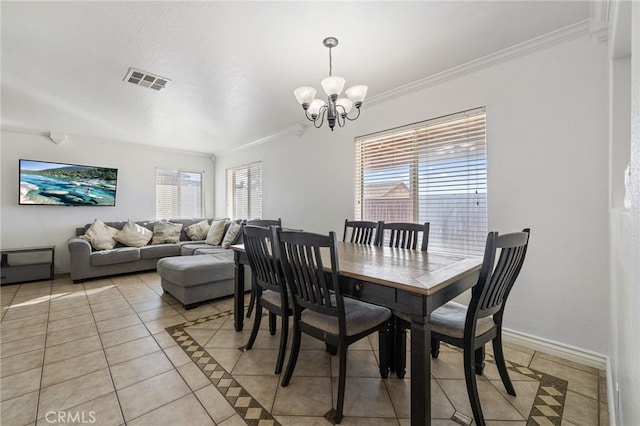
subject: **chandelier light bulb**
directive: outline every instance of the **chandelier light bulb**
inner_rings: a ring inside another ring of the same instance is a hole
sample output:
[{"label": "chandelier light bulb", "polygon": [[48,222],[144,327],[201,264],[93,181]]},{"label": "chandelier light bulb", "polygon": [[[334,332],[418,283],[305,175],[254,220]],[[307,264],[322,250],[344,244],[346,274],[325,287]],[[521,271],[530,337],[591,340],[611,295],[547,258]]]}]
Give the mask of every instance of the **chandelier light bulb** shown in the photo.
[{"label": "chandelier light bulb", "polygon": [[345,91],[345,93],[352,102],[358,106],[357,104],[363,102],[365,98],[367,93],[368,87],[364,85],[358,85],[350,88]]},{"label": "chandelier light bulb", "polygon": [[335,76],[329,76],[322,80],[321,84],[327,96],[339,96],[342,92],[345,84],[345,80],[343,77]]},{"label": "chandelier light bulb", "polygon": [[353,103],[350,99],[346,98],[338,98],[335,102],[337,107],[341,107],[342,108],[338,108],[338,113],[345,115],[349,113],[353,107]]},{"label": "chandelier light bulb", "polygon": [[298,102],[302,105],[308,105],[312,102],[315,97],[316,93],[316,89],[312,87],[306,86],[297,88],[294,92],[294,94]]},{"label": "chandelier light bulb", "polygon": [[324,105],[325,107],[325,102],[319,99],[314,99],[309,105],[308,111],[311,116],[318,116],[320,110]]}]

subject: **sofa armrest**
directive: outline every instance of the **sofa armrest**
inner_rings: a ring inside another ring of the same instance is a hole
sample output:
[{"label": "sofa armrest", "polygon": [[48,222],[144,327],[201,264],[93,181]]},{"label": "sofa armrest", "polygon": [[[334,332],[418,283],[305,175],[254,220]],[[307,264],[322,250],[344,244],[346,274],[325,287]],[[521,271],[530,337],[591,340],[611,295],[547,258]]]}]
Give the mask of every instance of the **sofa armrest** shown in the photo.
[{"label": "sofa armrest", "polygon": [[90,277],[90,256],[92,252],[92,248],[89,242],[81,238],[73,237],[68,240],[68,247],[70,255],[70,269],[71,279],[75,282],[86,279],[86,278]]}]

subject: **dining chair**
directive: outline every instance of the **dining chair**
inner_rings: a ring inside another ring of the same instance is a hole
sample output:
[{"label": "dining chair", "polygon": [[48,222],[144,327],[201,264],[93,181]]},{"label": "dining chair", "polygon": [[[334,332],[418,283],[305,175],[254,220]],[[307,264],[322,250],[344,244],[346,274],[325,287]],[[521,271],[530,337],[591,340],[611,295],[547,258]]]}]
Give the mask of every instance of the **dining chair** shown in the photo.
[{"label": "dining chair", "polygon": [[262,309],[265,308],[269,313],[269,330],[271,335],[275,335],[276,327],[276,315],[281,316],[281,332],[279,348],[275,370],[275,374],[280,374],[284,363],[289,326],[289,318],[292,314],[288,301],[288,297],[283,275],[274,255],[275,241],[274,237],[277,227],[272,226],[268,228],[248,225],[243,227],[245,249],[251,269],[256,299],[256,311],[251,334],[244,350],[250,350],[253,346],[260,327],[262,316]]},{"label": "dining chair", "polygon": [[[281,218],[276,219],[254,219],[245,221],[244,224],[245,225],[264,227],[275,226],[281,227]],[[256,299],[256,295],[252,288],[256,285],[252,285],[251,295],[250,298],[249,305],[247,309],[246,317],[249,318],[252,314]]]},{"label": "dining chair", "polygon": [[394,222],[386,223],[380,221],[380,228],[376,240],[376,245],[408,249],[419,249],[426,252],[428,246],[429,232],[429,222],[422,223]]},{"label": "dining chair", "polygon": [[[302,332],[326,343],[326,345],[337,348],[339,359],[338,392],[334,419],[335,423],[340,423],[343,417],[343,411],[346,376],[347,350],[348,346],[374,332],[391,317],[391,311],[387,308],[343,296],[339,284],[339,268],[335,232],[330,232],[328,236],[305,232],[292,232],[279,229],[276,234],[279,241],[277,255],[284,272],[286,285],[292,296],[293,324],[293,337],[289,359],[281,384],[284,388],[290,383],[299,354]],[[325,272],[325,261],[330,268],[330,272]]]},{"label": "dining chair", "polygon": [[347,219],[344,224],[343,241],[358,244],[376,244],[377,240],[377,236],[380,232],[379,228],[383,222],[365,221],[351,221]]},{"label": "dining chair", "polygon": [[[403,378],[406,371],[406,330],[410,328],[410,323],[393,315],[387,324],[380,330],[379,339],[380,372],[382,377],[387,377],[389,371],[396,372],[397,378]],[[429,236],[429,223],[389,222],[380,222],[375,245],[406,249],[427,251]]]},{"label": "dining chair", "polygon": [[491,341],[496,365],[508,395],[516,396],[516,392],[510,380],[504,358],[501,333],[504,310],[508,296],[521,270],[528,247],[530,228],[519,232],[500,235],[496,232],[490,232],[487,238],[482,266],[477,284],[472,288],[472,297],[468,307],[452,301],[433,311],[431,315],[432,336],[431,345],[431,357],[438,358],[440,342],[443,341],[463,349],[465,376],[467,391],[476,424],[481,426],[485,424],[478,394],[476,375],[481,375],[484,367],[485,344]]}]

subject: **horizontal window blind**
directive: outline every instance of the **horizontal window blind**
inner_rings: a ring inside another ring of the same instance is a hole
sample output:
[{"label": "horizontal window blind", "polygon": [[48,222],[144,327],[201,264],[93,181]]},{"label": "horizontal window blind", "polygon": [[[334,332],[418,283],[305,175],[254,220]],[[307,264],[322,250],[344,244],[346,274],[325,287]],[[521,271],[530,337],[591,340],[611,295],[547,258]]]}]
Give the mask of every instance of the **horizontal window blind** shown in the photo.
[{"label": "horizontal window blind", "polygon": [[483,255],[487,231],[486,115],[484,108],[472,110],[418,123],[389,131],[355,138],[355,217],[359,220],[398,222],[430,223],[429,249],[466,254]]},{"label": "horizontal window blind", "polygon": [[196,218],[203,217],[203,172],[197,172],[161,169],[156,169],[156,219],[185,218]]},{"label": "horizontal window blind", "polygon": [[250,164],[228,169],[226,170],[226,176],[227,215],[234,219],[245,219],[249,220],[262,218],[262,162],[256,162]]}]

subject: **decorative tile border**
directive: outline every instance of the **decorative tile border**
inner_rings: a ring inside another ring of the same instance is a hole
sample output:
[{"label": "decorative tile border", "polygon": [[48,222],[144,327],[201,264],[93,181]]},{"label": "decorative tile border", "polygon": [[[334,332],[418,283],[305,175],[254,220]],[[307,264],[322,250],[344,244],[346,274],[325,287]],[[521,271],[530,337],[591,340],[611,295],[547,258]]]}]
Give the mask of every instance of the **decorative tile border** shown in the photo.
[{"label": "decorative tile border", "polygon": [[[166,328],[167,332],[206,376],[249,426],[280,426],[279,422],[254,398],[200,345],[189,334],[185,328],[233,315],[233,309],[212,315]],[[568,385],[567,381],[533,369],[505,360],[508,370],[527,376],[539,382],[538,390],[527,422],[527,426],[561,425]],[[324,416],[327,421],[332,422],[333,408]],[[485,361],[496,364],[491,354],[487,354]],[[460,419],[455,419],[455,412],[452,420],[461,423]],[[461,351],[461,349],[450,346],[456,350]]]},{"label": "decorative tile border", "polygon": [[225,398],[249,426],[281,426],[270,413],[254,398],[201,346],[189,335],[185,328],[232,315],[233,311],[229,310],[221,313],[212,315],[192,321],[166,328],[166,330],[170,335]]}]

